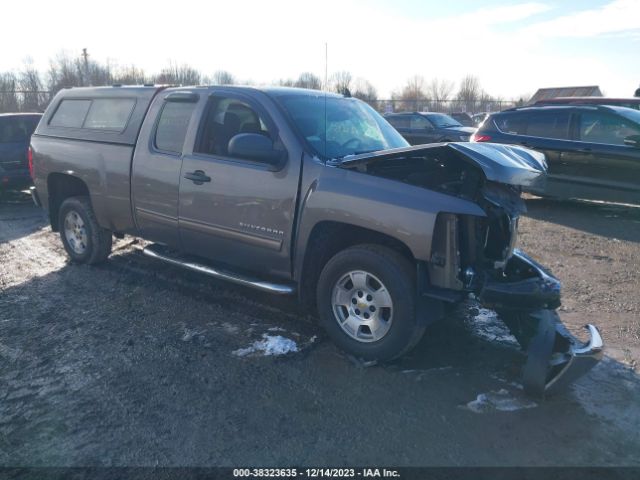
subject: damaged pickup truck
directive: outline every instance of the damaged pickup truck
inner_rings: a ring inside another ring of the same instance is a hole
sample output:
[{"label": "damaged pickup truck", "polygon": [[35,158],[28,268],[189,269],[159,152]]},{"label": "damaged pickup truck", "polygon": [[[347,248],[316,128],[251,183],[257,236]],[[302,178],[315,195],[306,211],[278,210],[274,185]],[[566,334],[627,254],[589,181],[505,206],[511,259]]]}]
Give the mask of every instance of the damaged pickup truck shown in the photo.
[{"label": "damaged pickup truck", "polygon": [[142,252],[161,261],[274,294],[297,294],[300,301],[318,311],[320,322],[337,345],[354,356],[367,360],[390,361],[414,348],[431,323],[446,316],[444,307],[474,295],[482,304],[496,310],[528,353],[523,375],[526,391],[538,397],[557,390],[589,370],[602,357],[603,345],[596,327],[587,326],[591,339],[584,345],[561,326],[556,310],[560,304],[560,281],[516,247],[518,218],[525,210],[519,188],[543,183],[546,167],[543,155],[520,147],[486,144],[454,143],[412,147],[374,110],[359,100],[317,91],[282,88],[210,87],[116,87],[65,89],[51,103],[32,138],[30,158],[35,201],[47,208],[53,231],[57,231],[72,262],[97,263],[109,257],[113,236],[136,235],[152,242]]}]

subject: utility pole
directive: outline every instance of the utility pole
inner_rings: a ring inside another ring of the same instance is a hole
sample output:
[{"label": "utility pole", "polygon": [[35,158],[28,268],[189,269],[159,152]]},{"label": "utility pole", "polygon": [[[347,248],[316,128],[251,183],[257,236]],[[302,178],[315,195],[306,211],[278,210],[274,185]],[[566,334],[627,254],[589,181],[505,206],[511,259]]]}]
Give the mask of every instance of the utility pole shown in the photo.
[{"label": "utility pole", "polygon": [[89,73],[89,64],[88,59],[89,55],[87,51],[87,48],[83,48],[82,51],[83,64],[83,68],[84,72],[83,73],[84,79],[83,84],[89,86],[91,86],[90,78]]}]

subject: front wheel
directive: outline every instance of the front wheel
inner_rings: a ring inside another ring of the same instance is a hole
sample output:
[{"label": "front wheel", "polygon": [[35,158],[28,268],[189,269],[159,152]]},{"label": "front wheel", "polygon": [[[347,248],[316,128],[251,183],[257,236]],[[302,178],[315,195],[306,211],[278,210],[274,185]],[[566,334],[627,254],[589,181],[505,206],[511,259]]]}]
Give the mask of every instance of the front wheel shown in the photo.
[{"label": "front wheel", "polygon": [[94,264],[102,262],[109,256],[112,246],[112,233],[98,224],[90,202],[87,197],[72,197],[66,199],[62,204],[59,211],[59,230],[62,242],[67,253],[73,262],[80,263]]},{"label": "front wheel", "polygon": [[359,245],[339,252],[325,266],[318,281],[317,298],[320,320],[327,333],[341,349],[359,358],[384,362],[397,358],[410,350],[422,338],[425,328],[417,323],[415,309],[415,274],[411,263],[396,251],[376,245]]}]

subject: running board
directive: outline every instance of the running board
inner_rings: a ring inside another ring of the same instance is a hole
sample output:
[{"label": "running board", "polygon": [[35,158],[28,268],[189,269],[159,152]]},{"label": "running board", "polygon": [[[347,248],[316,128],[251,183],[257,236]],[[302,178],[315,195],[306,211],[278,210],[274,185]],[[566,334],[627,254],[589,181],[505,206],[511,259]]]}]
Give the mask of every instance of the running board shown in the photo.
[{"label": "running board", "polygon": [[143,248],[143,254],[153,258],[161,260],[167,263],[234,283],[240,285],[275,294],[282,295],[289,295],[295,293],[295,287],[290,284],[278,284],[258,279],[257,278],[225,270],[197,261],[193,258],[184,257],[159,244],[154,244]]}]

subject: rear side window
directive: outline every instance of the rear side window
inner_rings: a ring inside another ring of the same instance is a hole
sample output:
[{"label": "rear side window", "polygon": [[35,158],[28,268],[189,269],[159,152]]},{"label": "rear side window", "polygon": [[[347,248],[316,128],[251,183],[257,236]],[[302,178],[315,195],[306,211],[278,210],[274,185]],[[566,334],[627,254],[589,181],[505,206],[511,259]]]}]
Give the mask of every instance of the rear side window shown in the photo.
[{"label": "rear side window", "polygon": [[504,133],[517,135],[526,133],[527,114],[522,112],[510,113],[497,116],[494,121],[499,130]]},{"label": "rear side window", "polygon": [[82,128],[96,129],[114,131],[121,131],[125,129],[132,111],[135,105],[135,99],[94,99],[90,107]]},{"label": "rear side window", "polygon": [[65,99],[60,103],[49,124],[54,127],[81,128],[84,122],[86,116],[91,105],[91,100],[71,99]]},{"label": "rear side window", "polygon": [[410,120],[409,116],[405,115],[401,116],[396,116],[386,117],[386,119],[393,127],[398,128],[409,128],[410,124]]},{"label": "rear side window", "polygon": [[166,102],[160,115],[156,129],[155,138],[155,147],[159,150],[166,152],[180,154],[182,151],[186,134],[190,119],[196,104],[189,102]]},{"label": "rear side window", "polygon": [[566,110],[560,111],[550,111],[531,113],[528,118],[528,124],[526,130],[526,135],[544,138],[561,139],[568,139],[569,121],[570,113]]},{"label": "rear side window", "polygon": [[135,104],[135,99],[117,98],[104,98],[102,99],[66,99],[61,102],[54,114],[49,124],[54,127],[81,128],[103,130],[118,132],[123,131],[126,127],[130,116]]},{"label": "rear side window", "polygon": [[412,115],[411,117],[410,124],[410,128],[412,129],[416,129],[423,130],[428,128],[432,128],[432,127],[429,121],[425,118],[421,116],[417,115]]}]

